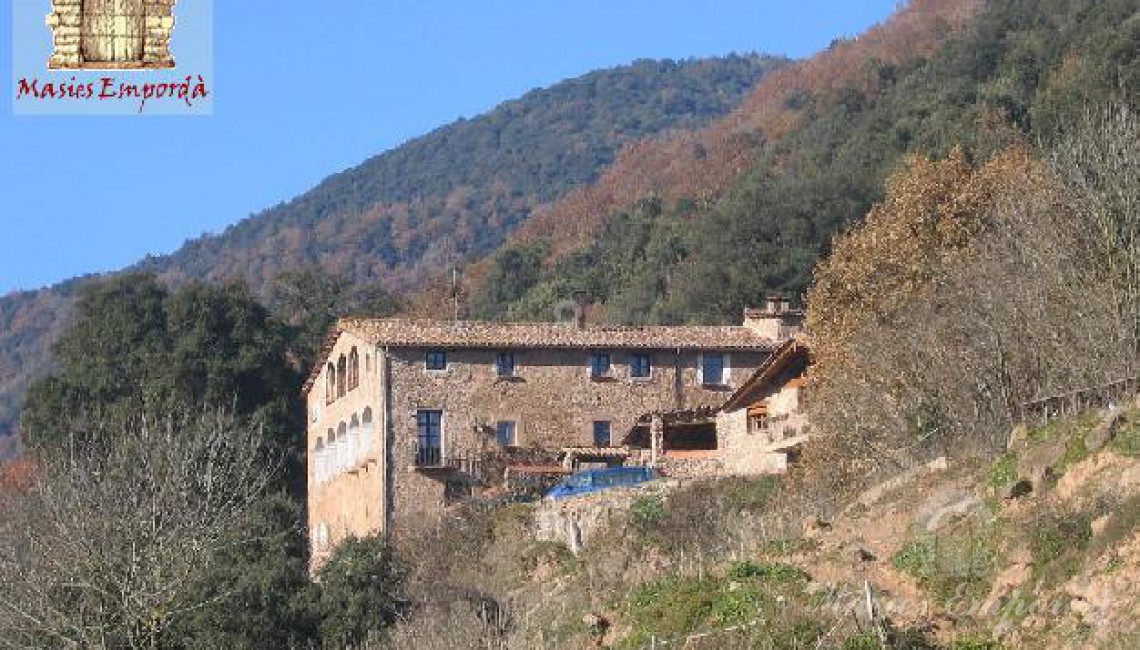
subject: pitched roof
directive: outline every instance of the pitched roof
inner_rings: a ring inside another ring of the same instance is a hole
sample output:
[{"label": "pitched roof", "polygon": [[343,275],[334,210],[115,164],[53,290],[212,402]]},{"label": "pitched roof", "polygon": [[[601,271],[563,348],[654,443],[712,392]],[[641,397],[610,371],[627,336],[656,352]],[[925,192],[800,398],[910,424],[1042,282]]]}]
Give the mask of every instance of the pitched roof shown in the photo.
[{"label": "pitched roof", "polygon": [[809,351],[804,341],[793,337],[784,342],[771,355],[728,399],[721,407],[722,411],[735,410],[745,405],[763,391],[777,375],[795,359],[800,356],[809,356]]},{"label": "pitched roof", "polygon": [[[434,347],[448,349],[496,348],[531,349],[640,349],[733,350],[768,351],[776,348],[779,343],[742,326],[588,326],[579,328],[571,324],[549,323],[503,323],[480,321],[342,318],[334,328],[321,351],[321,361],[325,359],[341,333],[350,333],[376,345],[396,347]],[[307,394],[323,367],[319,362],[314,367],[302,390]]]},{"label": "pitched roof", "polygon": [[356,335],[374,344],[398,347],[485,348],[560,348],[729,350],[736,349],[764,351],[774,349],[778,343],[742,326],[587,326],[582,328],[560,323],[500,323],[480,321],[459,321],[345,318],[338,323],[339,329]]},{"label": "pitched roof", "polygon": [[323,343],[318,357],[319,361],[313,365],[302,387],[301,394],[307,396],[323,369],[324,360],[327,358],[334,347],[342,332],[339,328],[334,327],[329,333]]}]

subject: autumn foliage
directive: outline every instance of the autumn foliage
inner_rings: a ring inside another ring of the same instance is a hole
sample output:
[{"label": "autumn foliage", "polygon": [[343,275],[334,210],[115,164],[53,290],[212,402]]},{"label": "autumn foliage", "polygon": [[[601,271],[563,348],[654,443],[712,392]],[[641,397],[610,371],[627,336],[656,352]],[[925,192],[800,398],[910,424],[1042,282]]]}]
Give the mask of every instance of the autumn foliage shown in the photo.
[{"label": "autumn foliage", "polygon": [[907,161],[902,169],[888,180],[885,200],[874,207],[860,226],[837,238],[831,257],[821,262],[816,273],[816,282],[809,294],[810,313],[809,329],[818,333],[812,349],[825,366],[833,359],[843,359],[858,343],[857,336],[866,329],[884,321],[933,288],[940,269],[956,255],[962,255],[973,238],[985,228],[988,208],[999,191],[1048,187],[1042,168],[1022,150],[1009,151],[976,170],[967,162],[961,149],[956,149],[947,159],[936,161],[916,156]]},{"label": "autumn foliage", "polygon": [[872,95],[883,82],[877,73],[878,67],[928,55],[963,27],[982,4],[979,0],[960,2],[918,0],[906,4],[889,19],[855,39],[836,41],[828,50],[767,75],[733,112],[699,131],[669,133],[667,137],[646,139],[627,145],[597,182],[579,189],[538,213],[520,229],[514,241],[543,238],[553,241],[551,262],[590,243],[598,236],[610,215],[647,197],[657,197],[668,203],[690,198],[707,207],[731,188],[753,165],[761,147],[777,141],[797,127],[805,113],[806,98],[824,98],[848,89]]},{"label": "autumn foliage", "polygon": [[13,490],[22,491],[31,486],[35,478],[35,467],[31,460],[26,458],[21,458],[0,464],[0,494]]},{"label": "autumn foliage", "polygon": [[[981,164],[972,166],[959,150],[942,160],[912,158],[889,180],[886,196],[860,225],[835,240],[832,255],[819,265],[808,299],[808,325],[813,344],[811,420],[821,435],[808,465],[830,481],[852,481],[938,455],[984,455],[1003,447],[1011,427],[1019,421],[1026,403],[1038,398],[1134,376],[1140,364],[1134,334],[1136,304],[1121,304],[1118,288],[1133,272],[1112,266],[1132,240],[1106,240],[1088,216],[1089,193],[1082,194],[1025,148],[1012,148]],[[1091,124],[1078,134],[1093,149],[1119,150],[1112,135]],[[1137,165],[1134,154],[1129,161],[1086,171],[1125,182]],[[1135,216],[1122,209],[1103,218],[1135,231]],[[1136,143],[1138,131],[1133,120],[1129,137]]]}]

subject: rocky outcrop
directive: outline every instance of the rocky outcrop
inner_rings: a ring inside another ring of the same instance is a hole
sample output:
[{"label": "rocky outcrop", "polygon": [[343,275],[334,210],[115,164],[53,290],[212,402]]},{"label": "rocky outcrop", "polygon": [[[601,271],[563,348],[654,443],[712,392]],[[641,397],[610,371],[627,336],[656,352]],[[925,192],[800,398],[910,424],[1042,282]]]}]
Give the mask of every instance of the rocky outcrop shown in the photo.
[{"label": "rocky outcrop", "polygon": [[626,513],[639,499],[664,497],[684,484],[679,479],[664,479],[629,488],[617,488],[561,500],[545,500],[536,508],[533,520],[535,538],[541,541],[550,541],[562,543],[576,555],[588,539],[607,524],[615,513]]}]

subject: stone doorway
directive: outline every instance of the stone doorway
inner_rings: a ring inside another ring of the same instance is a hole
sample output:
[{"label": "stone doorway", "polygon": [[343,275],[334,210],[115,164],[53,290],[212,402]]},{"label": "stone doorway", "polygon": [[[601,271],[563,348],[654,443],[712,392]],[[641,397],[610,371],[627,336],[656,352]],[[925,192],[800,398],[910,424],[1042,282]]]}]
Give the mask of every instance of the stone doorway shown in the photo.
[{"label": "stone doorway", "polygon": [[82,33],[81,52],[84,61],[92,63],[120,63],[141,62],[143,58],[146,15],[143,0],[85,0],[82,4]]},{"label": "stone doorway", "polygon": [[172,10],[177,0],[52,0],[53,12],[47,16],[47,25],[52,29],[54,50],[48,64],[49,69],[130,69],[171,68],[176,65],[170,52],[171,36],[175,21]]}]

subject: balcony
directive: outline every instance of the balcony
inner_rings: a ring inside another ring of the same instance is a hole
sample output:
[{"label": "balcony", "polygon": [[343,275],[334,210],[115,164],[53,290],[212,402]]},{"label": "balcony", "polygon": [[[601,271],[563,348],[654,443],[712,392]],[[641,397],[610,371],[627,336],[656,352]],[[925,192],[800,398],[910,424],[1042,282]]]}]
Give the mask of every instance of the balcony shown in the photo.
[{"label": "balcony", "polygon": [[437,447],[424,447],[415,449],[413,460],[413,469],[417,472],[434,479],[445,481],[462,481],[474,484],[483,484],[483,462],[476,454],[444,454],[443,450]]},{"label": "balcony", "polygon": [[416,448],[414,459],[414,466],[418,469],[427,469],[445,467],[443,454],[441,449],[437,447]]}]

